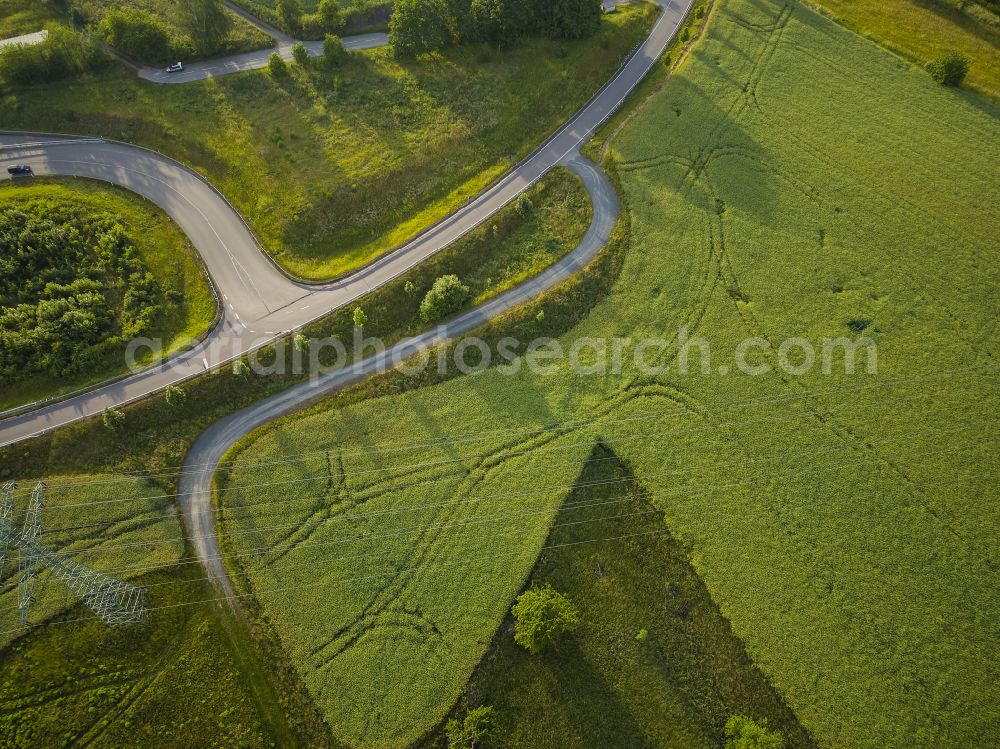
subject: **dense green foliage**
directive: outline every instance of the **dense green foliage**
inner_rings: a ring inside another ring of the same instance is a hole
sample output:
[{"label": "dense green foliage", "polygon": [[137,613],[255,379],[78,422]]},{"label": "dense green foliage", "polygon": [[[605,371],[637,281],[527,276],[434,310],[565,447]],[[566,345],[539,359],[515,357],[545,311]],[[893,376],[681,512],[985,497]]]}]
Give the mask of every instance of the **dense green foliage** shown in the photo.
[{"label": "dense green foliage", "polygon": [[526,649],[529,653],[538,654],[550,644],[577,627],[580,623],[579,611],[567,597],[555,590],[549,585],[542,587],[530,589],[519,596],[511,611],[515,624],[514,641]]},{"label": "dense green foliage", "polygon": [[489,739],[495,731],[495,710],[490,706],[480,706],[470,710],[461,720],[454,718],[449,721],[445,729],[449,747],[457,749],[475,749],[485,740]]},{"label": "dense green foliage", "polygon": [[470,2],[450,2],[446,0],[396,0],[390,24],[390,39],[397,55],[405,58],[438,51],[458,41],[486,41],[498,47],[509,45],[522,36],[529,35],[565,40],[586,38],[596,33],[600,27],[602,13],[601,0],[474,0]]},{"label": "dense green foliage", "polygon": [[447,0],[396,0],[389,27],[390,41],[397,56],[407,58],[438,51],[457,41],[458,37],[457,21]]},{"label": "dense green foliage", "polygon": [[[582,623],[571,639],[539,656],[530,655],[512,638],[513,618],[506,617],[445,725],[461,718],[469,706],[484,703],[494,706],[497,745],[510,749],[557,747],[564,749],[635,749],[639,747],[682,747],[686,749],[720,749],[727,719],[735,710],[761,717],[790,735],[789,747],[814,748],[813,743],[759,669],[754,666],[693,568],[687,551],[665,531],[663,516],[650,505],[645,491],[615,454],[600,442],[594,449],[555,518],[545,546],[527,584],[528,589],[551,584],[568,595],[581,609]],[[434,731],[420,748],[440,747],[441,732]],[[636,628],[646,636],[637,639]]]},{"label": "dense green foliage", "polygon": [[4,183],[0,192],[0,410],[61,392],[125,371],[124,347],[128,340],[139,335],[162,338],[167,353],[187,344],[206,329],[213,316],[214,302],[200,267],[179,231],[162,212],[132,194],[85,181],[57,182],[38,180],[27,183]]},{"label": "dense green foliage", "polygon": [[725,749],[784,749],[784,741],[780,731],[769,730],[766,719],[758,722],[746,716],[733,714],[727,722],[725,728],[726,738]]},{"label": "dense green foliage", "polygon": [[[109,42],[125,54],[143,63],[160,65],[166,62],[187,61],[266,48],[272,44],[271,38],[246,21],[230,13],[221,0],[72,0],[73,7],[78,14],[80,22],[97,29],[107,29],[105,22],[110,16],[116,29],[115,42],[102,30]],[[154,43],[147,49],[143,47],[143,40],[148,38]],[[160,38],[161,34],[166,36],[166,53]]]},{"label": "dense green foliage", "polygon": [[959,52],[949,52],[940,58],[930,62],[926,66],[929,73],[934,80],[943,85],[955,87],[961,86],[969,70],[970,60]]},{"label": "dense green foliage", "polygon": [[0,378],[7,383],[43,372],[57,377],[90,371],[105,358],[107,351],[151,331],[160,312],[161,292],[122,224],[112,214],[83,215],[55,201],[38,201],[15,207],[0,208]]},{"label": "dense green foliage", "polygon": [[462,283],[458,276],[451,274],[436,279],[430,290],[426,294],[420,305],[420,317],[426,323],[436,322],[460,310],[467,303],[471,296],[469,287]]},{"label": "dense green foliage", "polygon": [[100,30],[108,44],[128,57],[162,63],[171,58],[169,38],[165,29],[151,14],[132,8],[109,12],[100,23]]},{"label": "dense green foliage", "polygon": [[337,67],[343,63],[348,59],[350,54],[339,37],[328,33],[324,38],[323,43],[323,63],[328,69]]},{"label": "dense green foliage", "polygon": [[534,148],[611,77],[623,57],[645,33],[655,14],[645,3],[608,16],[595,39],[564,44],[531,39],[498,57],[490,51],[454,47],[445,57],[400,64],[386,48],[352,55],[333,71],[318,65],[292,70],[290,78],[276,79],[263,70],[177,86],[148,86],[129,72],[65,86],[0,94],[0,128],[115,135],[174,157],[199,169],[234,203],[278,262],[299,275],[317,279],[342,274],[401,244],[477,193]]},{"label": "dense green foliage", "polygon": [[[820,745],[861,747],[962,746],[998,743],[993,707],[1000,698],[991,650],[1000,633],[989,546],[1000,530],[992,494],[1000,463],[994,443],[1000,399],[995,383],[1000,310],[1000,197],[992,165],[1000,158],[1000,117],[987,103],[939,87],[917,66],[908,64],[798,3],[719,1],[703,41],[611,145],[632,220],[632,244],[613,292],[559,342],[567,349],[579,338],[666,336],[668,344],[646,360],[675,366],[651,375],[625,356],[620,374],[580,376],[561,363],[553,374],[487,372],[352,404],[342,398],[262,432],[240,452],[221,501],[234,555],[265,544],[271,556],[240,558],[246,581],[337,734],[355,743],[403,744],[457,698],[534,564],[560,506],[597,438],[627,460],[753,659]],[[879,347],[878,376],[834,366],[793,375],[778,368],[777,346],[793,335],[815,342],[853,334],[859,320]],[[756,377],[717,370],[750,337],[770,342],[759,358],[774,368]],[[711,369],[679,372],[680,344],[673,338],[681,326],[710,343]],[[629,647],[655,643],[657,618],[628,625]],[[750,709],[727,709],[718,726],[732,714],[767,715]],[[641,627],[651,632],[646,644],[633,639]]]},{"label": "dense green foliage", "polygon": [[54,26],[45,41],[31,45],[17,45],[4,49],[0,59],[0,80],[21,86],[64,79],[89,71],[100,70],[108,65],[109,59],[101,49],[96,39],[85,33],[77,33],[63,26]]}]

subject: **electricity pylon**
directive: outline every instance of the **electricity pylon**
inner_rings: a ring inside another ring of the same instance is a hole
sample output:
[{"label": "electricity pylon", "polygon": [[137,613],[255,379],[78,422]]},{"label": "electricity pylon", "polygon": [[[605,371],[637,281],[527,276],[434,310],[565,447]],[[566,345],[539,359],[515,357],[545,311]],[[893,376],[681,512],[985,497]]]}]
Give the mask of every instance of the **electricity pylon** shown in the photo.
[{"label": "electricity pylon", "polygon": [[142,622],[144,618],[145,600],[145,589],[124,582],[79,563],[62,554],[43,545],[38,540],[42,530],[41,511],[44,505],[44,483],[40,482],[33,488],[23,527],[19,535],[14,529],[13,482],[7,482],[0,490],[0,576],[10,547],[19,549],[18,607],[22,625],[28,624],[28,612],[34,600],[33,593],[34,580],[41,568],[47,568],[105,623],[111,625]]}]

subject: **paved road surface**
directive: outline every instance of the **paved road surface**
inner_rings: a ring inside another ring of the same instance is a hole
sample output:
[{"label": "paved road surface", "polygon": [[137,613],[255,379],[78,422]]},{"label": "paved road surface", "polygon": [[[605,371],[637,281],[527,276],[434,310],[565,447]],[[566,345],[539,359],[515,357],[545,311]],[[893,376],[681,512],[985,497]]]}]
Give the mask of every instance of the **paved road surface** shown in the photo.
[{"label": "paved road surface", "polygon": [[216,512],[212,497],[212,480],[219,462],[232,445],[254,429],[274,419],[292,412],[321,397],[360,381],[375,373],[390,369],[393,363],[402,361],[418,352],[471,331],[493,318],[536,297],[544,291],[563,282],[588,264],[609,239],[619,214],[619,204],[615,190],[604,173],[592,162],[579,155],[575,155],[564,163],[583,180],[594,204],[592,222],[580,244],[569,254],[534,278],[475,308],[470,310],[419,336],[401,341],[381,354],[368,357],[351,366],[321,376],[314,382],[303,382],[255,403],[216,422],[202,434],[187,453],[179,486],[180,502],[187,532],[206,571],[228,598],[233,592],[222,561],[216,529]]},{"label": "paved road surface", "polygon": [[[693,0],[659,0],[664,10],[651,32],[616,76],[575,116],[526,160],[464,207],[404,245],[343,280],[323,286],[307,286],[288,279],[263,255],[241,217],[202,177],[170,159],[131,145],[93,139],[46,141],[38,136],[0,135],[0,176],[6,178],[6,165],[28,162],[39,175],[83,176],[110,181],[144,195],[162,207],[187,234],[204,259],[224,305],[224,316],[215,330],[198,346],[150,369],[60,402],[47,404],[0,421],[0,447],[100,413],[105,407],[131,402],[227,362],[356,299],[405,272],[482,223],[555,166],[575,161],[578,147],[613,112],[650,69],[674,35]],[[607,196],[591,194],[596,205]]]}]

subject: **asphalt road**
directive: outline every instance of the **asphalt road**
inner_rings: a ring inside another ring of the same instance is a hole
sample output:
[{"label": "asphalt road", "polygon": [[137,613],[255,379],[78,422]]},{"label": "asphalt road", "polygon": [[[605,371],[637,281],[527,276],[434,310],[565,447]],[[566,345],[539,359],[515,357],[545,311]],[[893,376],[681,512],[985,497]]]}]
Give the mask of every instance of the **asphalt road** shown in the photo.
[{"label": "asphalt road", "polygon": [[321,397],[347,387],[435,345],[474,330],[489,320],[533,298],[568,279],[588,264],[607,242],[618,219],[619,207],[616,192],[606,176],[594,163],[578,154],[563,162],[580,177],[592,198],[593,214],[591,225],[579,245],[565,257],[535,277],[489,301],[458,316],[419,336],[401,341],[381,354],[362,359],[352,366],[333,371],[310,382],[298,384],[221,419],[202,433],[187,453],[179,486],[180,501],[185,524],[196,553],[208,573],[228,598],[233,592],[224,567],[216,531],[216,512],[212,497],[212,480],[220,460],[235,443],[256,428],[274,419],[288,414]]},{"label": "asphalt road", "polygon": [[[619,105],[650,69],[675,34],[693,0],[659,0],[664,11],[643,43],[615,76],[595,97],[538,149],[504,177],[466,205],[414,239],[343,280],[323,286],[305,286],[286,277],[264,255],[238,213],[201,176],[167,157],[130,145],[95,139],[57,139],[28,135],[0,135],[0,177],[7,178],[6,166],[15,163],[29,163],[38,175],[79,176],[105,180],[142,194],[161,207],[179,224],[203,258],[222,301],[224,313],[220,323],[201,344],[157,366],[59,402],[43,404],[33,410],[0,420],[0,447],[100,413],[104,408],[131,402],[226,363],[363,296],[422,262],[489,218],[556,165],[578,162],[577,149]],[[609,196],[591,193],[596,206]],[[611,191],[610,185],[594,183],[593,189]]]}]

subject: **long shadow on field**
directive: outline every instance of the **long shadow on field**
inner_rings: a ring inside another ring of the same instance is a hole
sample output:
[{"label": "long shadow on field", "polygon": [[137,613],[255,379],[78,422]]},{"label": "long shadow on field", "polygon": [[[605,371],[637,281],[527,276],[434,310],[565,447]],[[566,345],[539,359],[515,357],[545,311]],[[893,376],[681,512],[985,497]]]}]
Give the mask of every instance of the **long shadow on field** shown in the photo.
[{"label": "long shadow on field", "polygon": [[[718,747],[723,741],[723,725],[732,713],[763,719],[783,734],[786,747],[815,747],[812,738],[751,659],[692,566],[687,551],[667,532],[662,514],[653,508],[628,467],[602,441],[597,444],[559,514],[526,588],[548,583],[569,597],[581,611],[583,623],[576,633],[535,657],[513,642],[513,621],[506,618],[452,714],[460,718],[471,706],[492,705],[498,714],[498,735],[506,747]],[[439,730],[422,742],[424,747],[445,746]],[[626,503],[607,500],[627,496]]]}]

